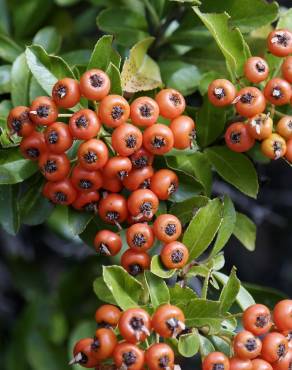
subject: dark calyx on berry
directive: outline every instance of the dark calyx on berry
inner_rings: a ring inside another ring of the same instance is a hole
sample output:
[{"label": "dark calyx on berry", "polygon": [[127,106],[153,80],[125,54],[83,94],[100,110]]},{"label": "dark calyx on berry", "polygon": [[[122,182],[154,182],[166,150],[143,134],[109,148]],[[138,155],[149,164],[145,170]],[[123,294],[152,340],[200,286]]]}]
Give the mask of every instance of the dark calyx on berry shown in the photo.
[{"label": "dark calyx on berry", "polygon": [[129,271],[132,276],[136,276],[142,272],[143,272],[143,271],[142,267],[138,264],[131,264],[129,267]]},{"label": "dark calyx on berry", "polygon": [[171,236],[175,234],[176,232],[176,225],[171,223],[169,223],[165,226],[164,230],[165,234],[169,236]]},{"label": "dark calyx on berry", "polygon": [[277,86],[272,89],[272,94],[271,92],[272,97],[276,99],[280,99],[283,95],[282,91],[280,87]]},{"label": "dark calyx on berry", "polygon": [[98,339],[95,337],[94,336],[94,340],[91,346],[91,348],[94,352],[95,351],[100,347],[100,343]]},{"label": "dark calyx on berry", "polygon": [[131,351],[123,353],[122,357],[123,357],[124,364],[127,366],[130,366],[136,363],[137,357],[135,353]]},{"label": "dark calyx on berry", "polygon": [[168,194],[170,195],[174,193],[177,189],[177,187],[176,183],[171,183],[168,189]]},{"label": "dark calyx on berry", "polygon": [[135,148],[135,147],[137,144],[137,140],[135,136],[134,135],[130,135],[125,139],[126,147],[129,148]]},{"label": "dark calyx on berry", "polygon": [[219,100],[223,99],[226,95],[224,88],[220,87],[218,87],[214,89],[213,94],[218,100]]},{"label": "dark calyx on berry", "polygon": [[247,339],[247,340],[244,345],[247,350],[251,352],[255,350],[257,348],[257,344],[255,339],[254,338],[251,338]]},{"label": "dark calyx on berry", "polygon": [[152,141],[151,143],[153,147],[159,149],[165,146],[166,145],[166,141],[164,137],[155,136]]},{"label": "dark calyx on berry", "polygon": [[290,42],[290,38],[288,34],[284,32],[278,32],[280,33],[276,33],[274,37],[277,39],[277,43],[284,46],[285,47],[289,46],[288,45],[289,40]]},{"label": "dark calyx on berry", "polygon": [[176,250],[172,252],[171,257],[172,262],[175,263],[180,263],[183,259],[184,255],[182,251],[180,249],[176,249]]},{"label": "dark calyx on berry", "polygon": [[148,164],[148,158],[146,156],[142,156],[136,159],[132,160],[132,164],[133,164],[135,168],[142,168],[147,166]]},{"label": "dark calyx on berry", "polygon": [[81,355],[81,359],[77,362],[80,364],[86,364],[88,361],[88,357],[82,352],[80,352]]},{"label": "dark calyx on berry", "polygon": [[81,179],[79,182],[79,187],[83,189],[90,189],[92,186],[92,182],[89,180]]},{"label": "dark calyx on berry", "polygon": [[97,202],[91,202],[86,204],[82,207],[85,211],[89,212],[92,212],[96,210],[97,208]]},{"label": "dark calyx on berry", "polygon": [[58,141],[59,136],[57,132],[58,131],[52,131],[49,133],[48,140],[50,144],[56,144]]},{"label": "dark calyx on berry", "polygon": [[257,315],[256,321],[255,323],[256,327],[263,328],[269,323],[270,319],[270,315],[259,315],[258,317]]},{"label": "dark calyx on berry", "polygon": [[40,154],[39,150],[36,148],[30,148],[26,150],[27,155],[32,158],[38,158]]},{"label": "dark calyx on berry", "polygon": [[158,361],[158,363],[159,367],[163,369],[168,368],[168,365],[170,361],[168,356],[166,355],[161,357],[160,357]]},{"label": "dark calyx on berry", "polygon": [[89,77],[91,78],[89,78],[91,86],[95,88],[99,88],[103,85],[104,81],[104,80],[100,75],[96,74],[93,75]]},{"label": "dark calyx on berry", "polygon": [[277,354],[279,358],[283,357],[286,353],[286,346],[283,344],[279,344],[277,351]]},{"label": "dark calyx on berry", "polygon": [[264,72],[265,72],[266,69],[264,64],[263,63],[259,61],[259,62],[256,63],[256,68],[259,73]]},{"label": "dark calyx on berry", "polygon": [[118,120],[123,116],[124,112],[123,108],[119,106],[115,106],[112,108],[111,115],[114,120]]},{"label": "dark calyx on berry", "polygon": [[141,331],[144,326],[144,320],[142,318],[134,317],[130,319],[130,325],[133,329],[133,330],[137,331]]},{"label": "dark calyx on berry", "polygon": [[177,106],[181,104],[181,99],[179,95],[177,94],[171,94],[169,98],[169,100],[174,104],[172,105]]},{"label": "dark calyx on berry", "polygon": [[139,188],[144,189],[149,189],[150,187],[150,179],[147,179],[143,181],[139,186]]},{"label": "dark calyx on berry", "polygon": [[148,104],[143,104],[143,105],[139,107],[139,110],[141,114],[141,116],[147,118],[151,117],[152,113],[152,107]]},{"label": "dark calyx on berry", "polygon": [[245,104],[250,104],[252,101],[254,97],[251,93],[245,93],[247,94],[243,94],[240,98],[240,101]]},{"label": "dark calyx on berry", "polygon": [[101,243],[98,249],[98,251],[99,255],[104,256],[109,256],[111,255],[110,250],[107,245],[108,244],[102,243]]},{"label": "dark calyx on berry", "polygon": [[22,124],[23,124],[21,120],[14,118],[12,121],[11,125],[13,129],[15,132],[19,132],[21,130],[22,126]]},{"label": "dark calyx on berry", "polygon": [[76,119],[76,126],[79,128],[86,128],[88,125],[88,121],[84,115],[82,115]]},{"label": "dark calyx on berry", "polygon": [[61,192],[55,192],[54,197],[55,202],[60,203],[66,202],[67,200],[67,195],[65,193]]},{"label": "dark calyx on berry", "polygon": [[292,122],[290,119],[288,123],[287,124],[287,125],[290,131],[291,129],[292,131]]},{"label": "dark calyx on berry", "polygon": [[91,152],[93,151],[88,151],[83,157],[85,161],[89,164],[94,163],[98,160],[98,158],[96,154],[97,153]]},{"label": "dark calyx on berry", "polygon": [[38,107],[36,111],[38,116],[42,118],[47,118],[50,112],[50,107],[46,105],[42,105]]},{"label": "dark calyx on berry", "polygon": [[118,212],[114,211],[109,211],[108,213],[107,211],[106,218],[110,221],[116,221],[118,220],[120,216]]},{"label": "dark calyx on berry", "polygon": [[224,364],[220,363],[217,363],[213,365],[212,370],[224,370]]},{"label": "dark calyx on berry", "polygon": [[232,132],[230,136],[231,142],[235,144],[236,144],[240,143],[241,139],[241,133],[239,132]]},{"label": "dark calyx on berry", "polygon": [[63,85],[59,85],[61,86],[58,86],[56,94],[58,97],[59,98],[61,99],[65,97],[67,93],[67,88]]},{"label": "dark calyx on berry", "polygon": [[121,170],[120,172],[119,170],[117,174],[120,179],[121,180],[122,180],[126,177],[128,176],[128,172],[125,170]]},{"label": "dark calyx on berry", "polygon": [[56,162],[53,160],[49,160],[45,163],[44,167],[44,171],[48,173],[52,173],[56,172],[58,168]]},{"label": "dark calyx on berry", "polygon": [[173,332],[179,327],[179,321],[175,318],[171,318],[167,320],[166,323],[167,326],[170,331]]},{"label": "dark calyx on berry", "polygon": [[132,241],[134,245],[138,247],[142,247],[146,242],[146,240],[145,236],[141,233],[136,233],[138,234],[135,234]]},{"label": "dark calyx on berry", "polygon": [[140,209],[141,213],[146,216],[150,216],[152,213],[152,203],[150,202],[143,202],[145,203],[141,204]]}]

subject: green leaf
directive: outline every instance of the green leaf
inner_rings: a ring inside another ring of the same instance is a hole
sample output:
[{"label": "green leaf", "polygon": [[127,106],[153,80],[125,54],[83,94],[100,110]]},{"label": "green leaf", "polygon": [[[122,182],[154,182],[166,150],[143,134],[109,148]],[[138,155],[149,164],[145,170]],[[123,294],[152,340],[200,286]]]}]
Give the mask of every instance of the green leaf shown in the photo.
[{"label": "green leaf", "polygon": [[205,154],[200,152],[197,152],[188,157],[190,158],[189,159],[195,178],[201,183],[205,190],[205,194],[209,197],[211,195],[212,181],[212,170],[209,162],[206,155]]},{"label": "green leaf", "polygon": [[251,54],[249,48],[242,35],[240,31],[237,27],[230,27],[229,23],[230,17],[227,13],[218,14],[214,13],[206,14],[201,12],[197,7],[193,7],[194,11],[200,19],[205,25],[208,29],[214,38],[224,56],[226,60],[227,68],[234,82],[238,76],[242,76],[243,66],[246,60]]},{"label": "green leaf", "polygon": [[236,212],[233,203],[231,199],[228,195],[224,195],[223,202],[223,219],[218,232],[214,246],[210,255],[210,257],[214,256],[220,251],[221,251],[226,244],[230,238],[234,230],[236,221]]},{"label": "green leaf", "polygon": [[193,326],[199,328],[206,326],[209,328],[209,335],[215,334],[219,332],[221,328],[221,324],[224,318],[221,314],[220,306],[220,302],[216,301],[207,300],[198,298],[190,301],[185,305],[181,307],[185,315],[186,321],[186,326]]},{"label": "green leaf", "polygon": [[129,58],[126,59],[123,66],[121,75],[123,91],[131,93],[132,92],[152,90],[158,87],[162,86],[160,71],[158,66],[156,62],[146,54],[147,50],[154,41],[154,37],[149,37],[134,45],[130,51]]},{"label": "green leaf", "polygon": [[281,300],[286,299],[288,298],[286,294],[276,289],[268,287],[262,286],[257,285],[249,283],[244,283],[244,287],[248,290],[253,297],[256,302],[259,303],[266,305],[272,309],[275,305],[277,303]]},{"label": "green leaf", "polygon": [[191,267],[187,274],[187,278],[196,276],[207,277],[209,273],[209,268],[205,265],[197,265],[199,266],[195,266]]},{"label": "green leaf", "polygon": [[200,352],[202,359],[208,355],[209,353],[214,352],[215,352],[215,348],[210,340],[202,335],[199,335],[200,345]]},{"label": "green leaf", "polygon": [[241,213],[237,212],[236,222],[235,227],[233,232],[236,237],[245,247],[247,249],[250,251],[254,251],[255,249],[256,237],[256,226],[252,220],[245,215]]},{"label": "green leaf", "polygon": [[186,200],[178,203],[174,203],[171,207],[170,209],[170,213],[178,217],[183,225],[189,222],[192,218],[196,209],[204,206],[208,203],[209,199],[207,197],[203,196],[194,196],[196,197],[189,198]]},{"label": "green leaf", "polygon": [[61,56],[70,66],[81,65],[87,65],[89,60],[91,56],[91,51],[88,49],[79,49],[71,51],[61,54]]},{"label": "green leaf", "polygon": [[183,95],[189,95],[196,91],[197,87],[198,87],[201,76],[200,72],[196,66],[184,62],[179,60],[168,60],[159,62],[159,66],[161,71],[162,79],[166,86],[179,90]]},{"label": "green leaf", "polygon": [[202,107],[198,111],[196,122],[196,127],[197,139],[198,143],[201,147],[205,147],[209,145],[215,141],[222,133],[224,129],[226,121],[226,113],[224,109],[216,107],[209,102],[207,95],[205,95]]},{"label": "green leaf", "polygon": [[189,357],[193,357],[199,350],[200,344],[199,335],[196,331],[194,333],[182,335],[179,337],[178,346],[178,350],[181,355],[188,358]]},{"label": "green leaf", "polygon": [[43,96],[47,95],[47,92],[43,89],[35,78],[34,76],[31,76],[29,88],[29,102],[32,102],[35,98],[39,96]]},{"label": "green leaf", "polygon": [[97,42],[91,55],[87,68],[88,70],[95,68],[100,69],[106,71],[110,64],[111,63],[115,65],[118,69],[120,66],[121,58],[117,52],[112,48],[113,36],[111,35],[103,35]]},{"label": "green leaf", "polygon": [[64,7],[73,5],[81,1],[79,0],[55,0],[55,3],[60,6],[64,6]]},{"label": "green leaf", "polygon": [[123,95],[121,79],[121,75],[119,70],[111,61],[106,71],[111,81],[111,91],[109,91],[113,94]]},{"label": "green leaf", "polygon": [[21,182],[30,176],[38,170],[37,165],[31,161],[23,158],[19,152],[18,148],[12,148],[10,149],[0,150],[0,184],[13,184]]},{"label": "green leaf", "polygon": [[207,93],[209,84],[216,79],[221,78],[222,78],[222,75],[216,71],[211,71],[204,73],[201,77],[199,84],[199,91],[202,96],[203,96]]},{"label": "green leaf", "polygon": [[93,287],[94,292],[99,299],[103,302],[105,302],[111,304],[116,305],[117,303],[111,292],[105,283],[103,277],[99,277],[94,280]]},{"label": "green leaf", "polygon": [[[100,12],[97,18],[97,24],[100,29],[106,32],[112,33],[115,35],[115,39],[117,43],[127,47],[130,47],[137,42],[148,36],[147,27],[147,23],[144,15],[140,14],[129,8],[125,7],[114,7],[112,8],[106,9]],[[123,22],[120,22],[122,18]]]},{"label": "green leaf", "polygon": [[232,356],[231,349],[230,341],[229,341],[218,336],[210,336],[211,341],[213,344],[216,350],[223,353],[227,356],[230,357]]},{"label": "green leaf", "polygon": [[11,66],[9,65],[1,65],[0,68],[0,94],[9,93],[11,90]]},{"label": "green leaf", "polygon": [[17,57],[12,66],[11,75],[11,95],[12,101],[15,106],[22,105],[26,106],[29,105],[29,93],[30,71],[27,64],[25,54],[23,53]]},{"label": "green leaf", "polygon": [[222,313],[228,312],[234,302],[235,301],[240,289],[240,282],[236,275],[236,270],[237,269],[233,268],[229,277],[221,292],[219,299],[220,303],[220,308]]},{"label": "green leaf", "polygon": [[10,19],[8,11],[7,2],[6,0],[0,0],[0,32],[9,33],[10,25]]},{"label": "green leaf", "polygon": [[170,299],[171,304],[176,305],[182,305],[186,304],[191,300],[198,298],[197,293],[196,295],[195,291],[188,287],[189,286],[181,287],[178,283],[173,286],[169,287]]},{"label": "green leaf", "polygon": [[151,263],[151,267],[150,269],[153,274],[159,277],[164,278],[169,278],[173,276],[175,274],[176,270],[176,269],[169,270],[164,267],[160,260],[160,256],[156,255],[152,257]]},{"label": "green leaf", "polygon": [[200,256],[208,247],[214,238],[218,230],[222,220],[222,204],[218,198],[213,200],[209,201],[207,205],[199,209],[193,218],[185,232],[183,238],[183,243],[188,247],[190,255],[189,258],[190,261]]},{"label": "green leaf", "polygon": [[42,195],[42,190],[43,180],[39,179],[30,185],[27,190],[22,196],[19,201],[19,210],[20,214],[21,222],[28,225],[37,225],[43,223],[49,216],[53,210],[54,206],[49,200]]},{"label": "green leaf", "polygon": [[[249,292],[242,286],[241,286],[237,295],[236,300],[241,309],[244,310],[251,305],[255,303],[254,299],[253,298]],[[213,272],[213,276],[222,284],[224,285],[227,284],[229,277],[226,275],[220,272],[216,272]]]},{"label": "green leaf", "polygon": [[61,36],[55,27],[49,26],[48,26],[39,30],[34,37],[32,42],[33,44],[42,46],[46,51],[48,53],[56,53],[59,51],[61,44],[62,39]]},{"label": "green leaf", "polygon": [[0,34],[0,58],[7,62],[11,62],[12,63],[22,51],[22,48],[11,39],[7,36],[3,34]]},{"label": "green leaf", "polygon": [[93,213],[89,212],[82,212],[69,208],[68,213],[68,220],[69,226],[71,229],[74,235],[78,235],[82,233],[85,229],[86,227],[93,218],[94,217]]},{"label": "green leaf", "polygon": [[61,58],[57,56],[48,55],[44,49],[40,46],[34,45],[26,48],[26,51],[25,51],[27,63],[33,75],[40,85],[46,92],[50,96],[53,87],[57,80],[66,77],[74,78],[74,75],[72,71],[65,61]]},{"label": "green leaf", "polygon": [[20,222],[18,204],[18,190],[19,192],[18,186],[4,185],[0,185],[0,224],[4,230],[8,233],[12,235],[16,234],[20,226]]},{"label": "green leaf", "polygon": [[165,303],[169,303],[170,298],[169,293],[168,287],[167,286],[163,279],[160,278],[149,271],[145,271],[144,273],[147,286],[152,304],[154,308],[156,308],[162,304]]},{"label": "green leaf", "polygon": [[201,10],[206,13],[210,12],[217,13],[227,12],[231,16],[230,23],[232,26],[239,27],[242,32],[249,32],[261,27],[267,24],[271,23],[277,19],[279,5],[275,2],[270,4],[266,1],[262,0],[237,0],[235,5],[234,0],[225,0],[224,2],[218,1],[214,2],[213,0],[203,0]]},{"label": "green leaf", "polygon": [[111,292],[118,305],[124,310],[127,310],[128,308],[137,307],[139,304],[139,299],[141,295],[142,285],[135,278],[128,274],[126,270],[119,266],[103,266],[103,278],[105,283]]},{"label": "green leaf", "polygon": [[253,165],[249,159],[243,154],[234,152],[225,147],[215,146],[216,147],[207,148],[205,151],[210,162],[214,167],[216,171],[223,179],[231,184],[245,194],[251,197],[256,198],[258,191],[258,182],[257,173]]}]

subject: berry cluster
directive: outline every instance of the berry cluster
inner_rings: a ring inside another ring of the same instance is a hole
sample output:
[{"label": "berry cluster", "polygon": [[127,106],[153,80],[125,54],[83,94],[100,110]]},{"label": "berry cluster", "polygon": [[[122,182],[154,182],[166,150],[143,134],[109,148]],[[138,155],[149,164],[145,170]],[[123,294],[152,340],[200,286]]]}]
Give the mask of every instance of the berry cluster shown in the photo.
[{"label": "berry cluster", "polygon": [[292,300],[282,300],[275,305],[273,312],[273,321],[270,311],[265,305],[259,304],[255,304],[251,306],[244,311],[242,321],[244,330],[235,335],[233,341],[233,356],[229,359],[222,352],[211,352],[203,361],[203,370],[290,370],[292,366]]},{"label": "berry cluster", "polygon": [[[236,152],[244,152],[250,150],[254,145],[256,140],[261,141],[261,150],[264,155],[271,159],[276,159],[285,156],[288,161],[292,163],[292,116],[287,116],[280,113],[282,117],[277,124],[273,133],[273,117],[275,113],[275,106],[281,106],[287,104],[292,104],[292,91],[291,87],[292,79],[292,56],[288,55],[292,53],[292,33],[288,30],[273,30],[269,35],[267,40],[268,50],[274,55],[280,57],[286,57],[281,65],[282,78],[276,77],[269,80],[261,92],[260,86],[257,87],[253,86],[244,87],[237,91],[234,85],[229,81],[225,79],[219,79],[215,80],[209,85],[208,92],[208,96],[211,103],[219,107],[227,106],[233,104],[239,116],[243,118],[231,124],[227,129],[225,135],[226,145],[232,150]],[[267,61],[260,57],[249,57],[244,66],[244,77],[253,84],[260,84],[268,78],[269,72],[269,67]],[[265,113],[267,101],[271,106],[270,112]]]},{"label": "berry cluster", "polygon": [[[129,369],[134,370],[144,369],[146,364],[149,370],[170,370],[174,369],[174,362],[175,356],[171,347],[165,343],[160,342],[155,339],[160,338],[175,338],[185,330],[185,318],[183,313],[178,307],[168,304],[163,305],[158,308],[151,317],[143,308],[132,308],[123,312],[115,306],[106,304],[98,308],[95,314],[95,319],[98,327],[93,338],[87,338],[79,340],[75,345],[73,351],[74,357],[70,364],[77,363],[87,368],[96,367],[104,360],[111,359],[115,365],[115,369],[125,370]],[[148,337],[154,339],[150,346],[146,341]],[[119,343],[118,338],[122,340]]]},{"label": "berry cluster", "polygon": [[[60,80],[53,86],[52,97],[37,97],[29,108],[22,106],[12,109],[8,117],[8,125],[11,131],[23,137],[19,148],[24,157],[37,162],[40,169],[47,181],[43,189],[43,195],[55,204],[70,205],[78,210],[96,212],[104,222],[118,226],[122,223],[131,225],[127,231],[127,240],[130,247],[122,257],[122,264],[131,274],[136,275],[149,267],[151,257],[145,252],[153,246],[154,237],[166,243],[162,253],[162,260],[167,268],[182,267],[188,259],[188,252],[185,246],[176,241],[181,233],[181,224],[176,217],[169,215],[161,215],[155,220],[153,229],[147,224],[158,210],[160,200],[166,200],[178,189],[178,176],[170,169],[160,169],[154,172],[153,163],[155,155],[163,155],[173,148],[184,149],[191,147],[195,134],[195,123],[190,117],[182,115],[185,109],[185,98],[175,89],[162,89],[154,99],[146,96],[136,98],[129,104],[124,97],[117,95],[109,95],[111,83],[106,73],[100,70],[93,69],[84,73],[79,82],[73,79],[67,78]],[[122,244],[120,236],[108,230],[102,230],[96,234],[95,245],[98,254],[114,256],[120,251]],[[59,113],[60,108],[74,108],[78,103],[83,95],[95,109],[81,109],[72,114]],[[74,143],[77,148],[77,158],[70,161],[67,154]],[[160,115],[169,121],[169,125],[157,123]],[[69,117],[69,123],[57,122],[58,118]]]}]

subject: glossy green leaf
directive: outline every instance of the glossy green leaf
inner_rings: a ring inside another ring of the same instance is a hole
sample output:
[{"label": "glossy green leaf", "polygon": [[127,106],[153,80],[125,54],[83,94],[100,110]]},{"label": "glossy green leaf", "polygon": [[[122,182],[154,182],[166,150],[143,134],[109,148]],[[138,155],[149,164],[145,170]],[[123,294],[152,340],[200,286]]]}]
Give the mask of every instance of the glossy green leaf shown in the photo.
[{"label": "glossy green leaf", "polygon": [[71,229],[74,235],[78,235],[82,233],[85,229],[86,227],[93,218],[94,214],[90,212],[82,212],[69,208],[68,215],[68,220],[69,226]]},{"label": "glossy green leaf", "polygon": [[195,333],[181,335],[179,338],[178,345],[178,350],[181,355],[188,358],[189,357],[193,357],[199,350],[200,344],[199,335],[197,332],[193,332]]},{"label": "glossy green leaf", "polygon": [[214,238],[219,228],[222,221],[222,204],[218,198],[213,200],[209,201],[207,205],[199,209],[193,218],[185,232],[183,238],[183,243],[188,247],[190,255],[189,258],[190,261],[200,256],[208,247]]},{"label": "glossy green leaf", "polygon": [[142,291],[142,286],[135,278],[128,274],[126,270],[119,266],[103,266],[103,278],[105,283],[111,292],[118,305],[124,310],[133,307],[137,307],[139,304],[139,299],[141,295]]},{"label": "glossy green leaf", "polygon": [[97,278],[96,278],[93,283],[93,288],[94,292],[99,299],[103,302],[105,302],[111,304],[116,305],[117,303],[110,290],[105,283],[103,278],[102,276]]},{"label": "glossy green leaf", "polygon": [[244,286],[249,292],[253,297],[256,302],[259,303],[266,305],[272,309],[280,300],[287,299],[288,297],[285,293],[273,288],[258,285],[249,283],[243,283]]},{"label": "glossy green leaf", "polygon": [[255,250],[256,242],[256,226],[252,220],[245,215],[241,213],[237,212],[236,222],[235,227],[233,232],[236,237],[245,247],[247,249],[250,251],[254,251]]},{"label": "glossy green leaf", "polygon": [[4,185],[0,185],[0,224],[5,231],[12,235],[16,234],[20,226],[19,210],[18,199],[18,193],[19,189],[18,186]]},{"label": "glossy green leaf", "polygon": [[152,90],[158,87],[162,86],[162,82],[159,68],[156,62],[146,54],[148,49],[155,39],[153,37],[149,37],[134,45],[130,51],[130,55],[125,61],[121,72],[122,86],[123,90],[127,92],[132,93],[139,91],[143,91]]},{"label": "glossy green leaf", "polygon": [[22,105],[26,106],[29,105],[29,89],[30,75],[30,71],[27,64],[25,54],[23,53],[17,57],[12,66],[11,77],[11,95],[12,101],[15,106]]},{"label": "glossy green leaf", "polygon": [[121,79],[121,75],[119,70],[111,61],[106,71],[111,81],[111,91],[109,91],[113,94],[123,95]]},{"label": "glossy green leaf", "polygon": [[196,276],[207,277],[209,273],[209,268],[205,265],[195,265],[197,266],[192,266],[189,270],[187,274],[187,277],[192,277]]},{"label": "glossy green leaf", "polygon": [[[140,14],[129,8],[123,7],[115,7],[107,9],[100,12],[97,18],[97,24],[99,28],[106,32],[111,33],[115,35],[116,42],[124,46],[129,47],[148,36],[147,27],[147,23],[145,17],[141,14]],[[120,22],[122,18],[123,22]]]},{"label": "glossy green leaf", "polygon": [[12,148],[10,149],[0,150],[0,184],[13,184],[21,182],[30,176],[38,170],[37,165],[31,161],[23,158],[19,152],[18,148]]},{"label": "glossy green leaf", "polygon": [[25,51],[27,63],[31,72],[40,85],[46,92],[50,96],[53,87],[57,80],[66,77],[74,78],[74,75],[70,68],[65,61],[61,58],[56,56],[48,55],[45,50],[40,46],[34,45],[26,48],[26,51]]},{"label": "glossy green leaf", "polygon": [[55,0],[55,3],[59,5],[60,6],[70,6],[75,4],[81,1],[79,0]]},{"label": "glossy green leaf", "polygon": [[230,23],[232,26],[239,27],[242,32],[249,32],[275,21],[278,15],[278,5],[275,1],[269,4],[266,0],[236,0],[236,4],[233,0],[224,0],[224,2],[218,1],[214,2],[213,0],[203,0],[201,10],[204,12],[209,13],[207,12],[220,13],[227,12],[231,16]]},{"label": "glossy green leaf", "polygon": [[249,48],[242,35],[240,31],[237,27],[230,27],[229,22],[231,17],[226,13],[217,14],[215,13],[209,13],[209,14],[201,12],[197,7],[192,8],[203,23],[204,23],[213,36],[218,46],[223,54],[225,58],[228,70],[233,80],[242,75],[243,66],[247,58],[251,56]]},{"label": "glossy green leaf", "polygon": [[14,41],[7,36],[3,34],[0,34],[0,59],[2,59],[7,62],[11,62],[12,63],[22,51],[22,48]]},{"label": "glossy green leaf", "polygon": [[156,255],[152,257],[151,263],[151,267],[150,269],[153,274],[159,277],[164,278],[169,278],[174,275],[176,271],[175,269],[171,270],[166,269],[161,262],[159,257],[160,256]]},{"label": "glossy green leaf", "polygon": [[258,180],[257,173],[251,161],[243,154],[234,152],[225,147],[215,146],[215,147],[206,148],[205,152],[210,162],[214,167],[216,171],[223,179],[231,184],[245,194],[251,197],[256,198],[258,191]]},{"label": "glossy green leaf", "polygon": [[215,256],[218,252],[222,250],[230,238],[234,230],[236,221],[236,212],[233,203],[231,199],[228,195],[224,195],[223,202],[223,219],[218,232],[214,246],[210,255],[211,256]]},{"label": "glossy green leaf", "polygon": [[10,93],[11,89],[11,66],[9,65],[1,65],[0,68],[0,94]]},{"label": "glossy green leaf", "polygon": [[10,22],[8,9],[7,2],[6,0],[0,0],[0,32],[9,33],[10,26]]},{"label": "glossy green leaf", "polygon": [[202,335],[199,335],[200,345],[200,353],[202,357],[203,360],[209,353],[214,352],[215,352],[215,348],[212,343],[209,339]]},{"label": "glossy green leaf", "polygon": [[221,314],[220,306],[220,302],[207,300],[198,298],[193,300],[189,301],[186,305],[182,306],[185,316],[186,320],[186,326],[192,326],[200,328],[206,326],[209,328],[209,334],[215,334],[219,332],[221,328],[221,324],[223,320],[223,316]]},{"label": "glossy green leaf", "polygon": [[226,338],[222,339],[224,338],[217,336],[214,335],[209,337],[214,346],[216,350],[223,353],[230,358],[232,356],[231,349],[231,345],[230,341],[226,340]]},{"label": "glossy green leaf", "polygon": [[62,42],[61,36],[57,30],[57,29],[51,26],[47,26],[39,30],[36,34],[33,39],[33,44],[42,46],[46,51],[48,53],[56,53],[59,51],[61,44],[61,40]]},{"label": "glossy green leaf", "polygon": [[[254,299],[253,298],[249,292],[242,286],[241,286],[237,295],[236,300],[241,309],[244,310],[251,305],[255,303]],[[216,272],[213,272],[213,274],[220,283],[224,285],[227,284],[229,277],[226,275],[220,272]]]},{"label": "glossy green leaf", "polygon": [[169,303],[170,297],[168,288],[166,284],[162,278],[160,278],[149,271],[145,271],[144,273],[147,287],[148,289],[152,305],[155,308],[159,306],[164,303]]},{"label": "glossy green leaf", "polygon": [[109,67],[110,63],[114,64],[118,69],[120,65],[121,58],[117,52],[112,48],[113,36],[109,35],[103,35],[97,42],[92,53],[88,64],[87,69],[97,68],[105,71]]},{"label": "glossy green leaf", "polygon": [[49,200],[42,195],[42,187],[44,182],[43,179],[39,179],[31,184],[30,185],[27,190],[22,196],[19,201],[19,210],[20,214],[21,222],[28,225],[37,225],[43,223],[49,216],[53,210],[54,206]]},{"label": "glossy green leaf", "polygon": [[196,91],[200,81],[201,77],[200,72],[196,66],[184,62],[179,60],[171,60],[167,61],[160,61],[159,66],[161,71],[162,79],[166,86],[179,90],[183,95],[189,95]]},{"label": "glossy green leaf", "polygon": [[198,297],[194,290],[193,290],[187,286],[183,287],[181,287],[179,283],[178,283],[173,286],[169,287],[170,299],[170,303],[174,305],[182,305],[186,304],[191,300],[198,298]]},{"label": "glossy green leaf", "polygon": [[194,196],[196,197],[188,198],[188,199],[178,203],[175,203],[171,206],[170,213],[178,217],[183,225],[184,224],[185,224],[191,220],[198,208],[205,206],[208,202],[209,200],[207,197],[203,196]]},{"label": "glossy green leaf", "polygon": [[227,312],[231,307],[234,302],[235,301],[240,289],[240,282],[236,275],[236,270],[237,269],[233,268],[227,281],[222,290],[219,298],[220,304],[220,308],[222,313]]},{"label": "glossy green leaf", "polygon": [[198,195],[203,193],[203,189],[201,184],[193,177],[188,175],[183,172],[176,170],[176,174],[177,174],[179,180],[179,184],[178,188],[175,193],[173,193],[169,199],[172,202],[181,202],[194,197]]},{"label": "glossy green leaf", "polygon": [[226,113],[224,109],[213,106],[209,101],[207,95],[205,95],[202,107],[199,110],[197,115],[196,124],[197,141],[200,146],[205,147],[212,143],[223,133],[226,121]]}]

